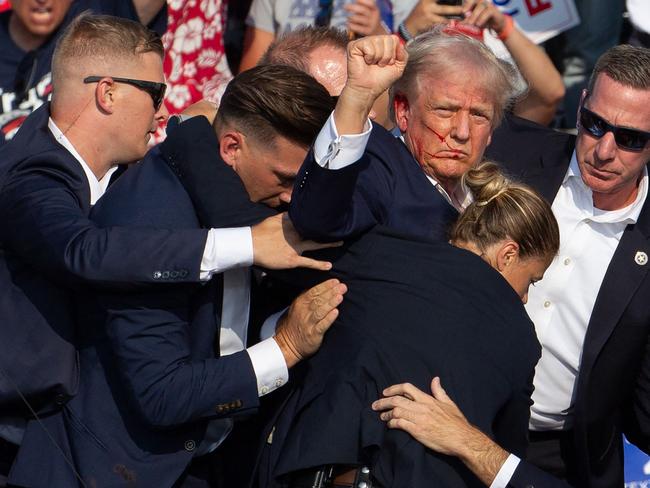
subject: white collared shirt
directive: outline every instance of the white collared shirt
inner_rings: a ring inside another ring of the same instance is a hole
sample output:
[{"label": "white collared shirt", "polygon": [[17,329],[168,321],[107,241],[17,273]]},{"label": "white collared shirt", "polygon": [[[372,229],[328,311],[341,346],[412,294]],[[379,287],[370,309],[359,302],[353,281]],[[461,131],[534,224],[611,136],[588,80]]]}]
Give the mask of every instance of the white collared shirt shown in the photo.
[{"label": "white collared shirt", "polygon": [[631,205],[615,211],[604,211],[594,207],[592,192],[583,182],[574,152],[568,171],[552,205],[553,212],[558,221],[560,232],[560,248],[558,254],[546,272],[543,280],[530,288],[526,309],[535,325],[537,335],[542,347],[542,356],[536,368],[530,426],[531,430],[558,430],[571,428],[573,398],[587,328],[596,299],[607,269],[627,225],[635,223],[645,202],[648,191],[648,171],[644,168],[636,199]]}]

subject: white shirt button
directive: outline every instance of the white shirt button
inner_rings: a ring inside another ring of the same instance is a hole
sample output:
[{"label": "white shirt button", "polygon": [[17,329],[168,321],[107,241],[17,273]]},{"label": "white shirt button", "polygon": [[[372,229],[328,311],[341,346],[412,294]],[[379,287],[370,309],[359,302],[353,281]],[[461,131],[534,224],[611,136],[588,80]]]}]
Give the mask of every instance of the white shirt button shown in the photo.
[{"label": "white shirt button", "polygon": [[546,300],[543,305],[545,309],[546,308],[549,308],[551,306],[551,302],[548,300]]},{"label": "white shirt button", "polygon": [[283,383],[282,379],[278,378],[275,383],[276,388],[277,387],[281,387],[283,384]]},{"label": "white shirt button", "polygon": [[262,386],[260,390],[263,395],[268,393],[269,392],[269,388],[266,386]]},{"label": "white shirt button", "polygon": [[568,258],[565,258],[563,262],[565,266],[567,266],[571,263],[571,259],[567,257]]}]

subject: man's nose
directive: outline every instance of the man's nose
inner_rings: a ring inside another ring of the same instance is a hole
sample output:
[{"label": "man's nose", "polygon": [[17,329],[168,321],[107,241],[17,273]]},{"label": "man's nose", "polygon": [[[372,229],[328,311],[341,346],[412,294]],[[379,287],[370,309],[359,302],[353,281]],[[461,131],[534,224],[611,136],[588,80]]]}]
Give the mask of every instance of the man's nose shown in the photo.
[{"label": "man's nose", "polygon": [[611,160],[615,158],[617,149],[617,145],[614,136],[613,132],[607,132],[597,141],[596,148],[596,155],[599,161],[607,161]]},{"label": "man's nose", "polygon": [[156,121],[160,123],[164,122],[168,119],[169,115],[169,112],[164,102],[163,102],[158,110],[155,114],[154,116]]},{"label": "man's nose", "polygon": [[462,110],[457,112],[454,116],[452,120],[450,135],[452,138],[458,141],[464,142],[468,140],[470,136],[470,127],[469,114]]}]

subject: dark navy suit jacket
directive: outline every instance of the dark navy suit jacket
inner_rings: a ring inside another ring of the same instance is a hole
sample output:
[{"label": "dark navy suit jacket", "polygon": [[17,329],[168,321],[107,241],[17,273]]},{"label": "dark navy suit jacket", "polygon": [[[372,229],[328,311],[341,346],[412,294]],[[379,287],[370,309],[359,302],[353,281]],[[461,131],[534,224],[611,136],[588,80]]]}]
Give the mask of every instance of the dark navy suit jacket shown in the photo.
[{"label": "dark navy suit jacket", "polygon": [[383,225],[399,231],[419,236],[431,237],[443,241],[447,240],[448,227],[456,219],[458,214],[426,177],[420,166],[403,143],[379,125],[374,124],[365,153],[360,160],[342,169],[334,170],[323,168],[316,163],[312,150],[308,155],[297,176],[289,212],[292,221],[301,236],[319,241],[336,241],[356,237],[376,225]]},{"label": "dark navy suit jacket", "polygon": [[305,365],[306,371],[276,422],[267,466],[261,470],[261,486],[283,486],[282,474],[325,464],[367,464],[381,487],[439,487],[483,486],[458,460],[433,453],[404,432],[389,430],[370,407],[386,387],[399,382],[410,382],[429,392],[431,378],[439,374],[448,393],[459,405],[469,420],[509,450],[521,456],[525,454],[533,370],[541,352],[532,326],[520,298],[503,278],[478,256],[443,243],[409,238],[378,226],[349,247],[348,252],[334,263],[334,272],[349,288],[336,322],[326,335],[322,347]]},{"label": "dark navy suit jacket", "polygon": [[[79,311],[82,325],[79,338],[81,380],[78,394],[59,413],[45,419],[45,426],[64,451],[88,486],[171,486],[181,476],[202,439],[209,419],[249,413],[255,410],[259,402],[255,375],[248,355],[245,351],[218,358],[219,319],[222,296],[219,280],[203,284],[164,285],[137,291],[93,294],[81,297]],[[187,230],[199,229],[199,223],[190,200],[172,169],[177,157],[200,157],[206,146],[203,137],[215,137],[209,124],[189,121],[178,138],[172,138],[150,152],[142,163],[131,169],[116,182],[93,210],[93,220],[101,226],[168,228]],[[78,485],[72,471],[47,437],[40,424],[31,421],[12,473],[11,482],[31,486],[66,487]]]},{"label": "dark navy suit jacket", "polygon": [[49,107],[47,103],[31,115],[13,140],[0,151],[0,257],[0,314],[3,318],[2,335],[0,339],[0,415],[22,415],[27,411],[17,392],[16,385],[38,411],[66,401],[77,390],[78,376],[74,339],[74,320],[68,287],[94,285],[123,287],[136,283],[175,282],[196,282],[199,278],[199,267],[206,239],[206,230],[196,228],[174,231],[150,228],[100,228],[89,219],[90,192],[86,177],[78,161],[55,140],[48,128]]}]

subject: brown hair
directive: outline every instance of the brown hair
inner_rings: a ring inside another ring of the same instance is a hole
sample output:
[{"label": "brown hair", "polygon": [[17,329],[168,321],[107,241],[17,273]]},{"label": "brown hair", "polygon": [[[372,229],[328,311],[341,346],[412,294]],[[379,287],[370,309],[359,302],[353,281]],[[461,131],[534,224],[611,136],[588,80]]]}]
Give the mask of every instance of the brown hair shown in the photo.
[{"label": "brown hair", "polygon": [[309,72],[309,57],[314,50],[320,47],[329,47],[346,51],[348,40],[346,32],[335,28],[307,26],[287,33],[275,40],[269,47],[258,64],[284,64],[305,72]]},{"label": "brown hair", "polygon": [[214,124],[215,129],[218,134],[227,126],[235,128],[260,143],[274,145],[275,137],[279,135],[304,147],[310,146],[334,108],[334,101],[325,88],[309,75],[292,67],[283,65],[266,65],[255,67],[236,76],[228,85],[221,100]]},{"label": "brown hair", "polygon": [[475,200],[460,216],[451,233],[451,242],[464,242],[474,244],[482,253],[491,246],[509,237],[519,245],[521,258],[554,256],[559,248],[560,241],[558,224],[548,203],[532,189],[525,185],[513,182],[502,174],[497,164],[486,160],[466,173],[463,182],[473,193]]},{"label": "brown hair", "polygon": [[645,90],[650,89],[650,49],[628,45],[618,45],[605,52],[598,60],[589,80],[588,91],[592,93],[596,80],[601,73],[605,74],[613,80],[625,86],[637,89]]},{"label": "brown hair", "polygon": [[145,53],[154,52],[162,58],[164,52],[162,43],[158,35],[141,24],[127,19],[105,15],[95,15],[85,12],[74,19],[65,30],[57,42],[52,61],[52,74],[53,88],[56,89],[57,81],[62,75],[65,68],[69,63],[78,63],[83,57],[100,63],[105,60],[117,60],[133,58]]}]

